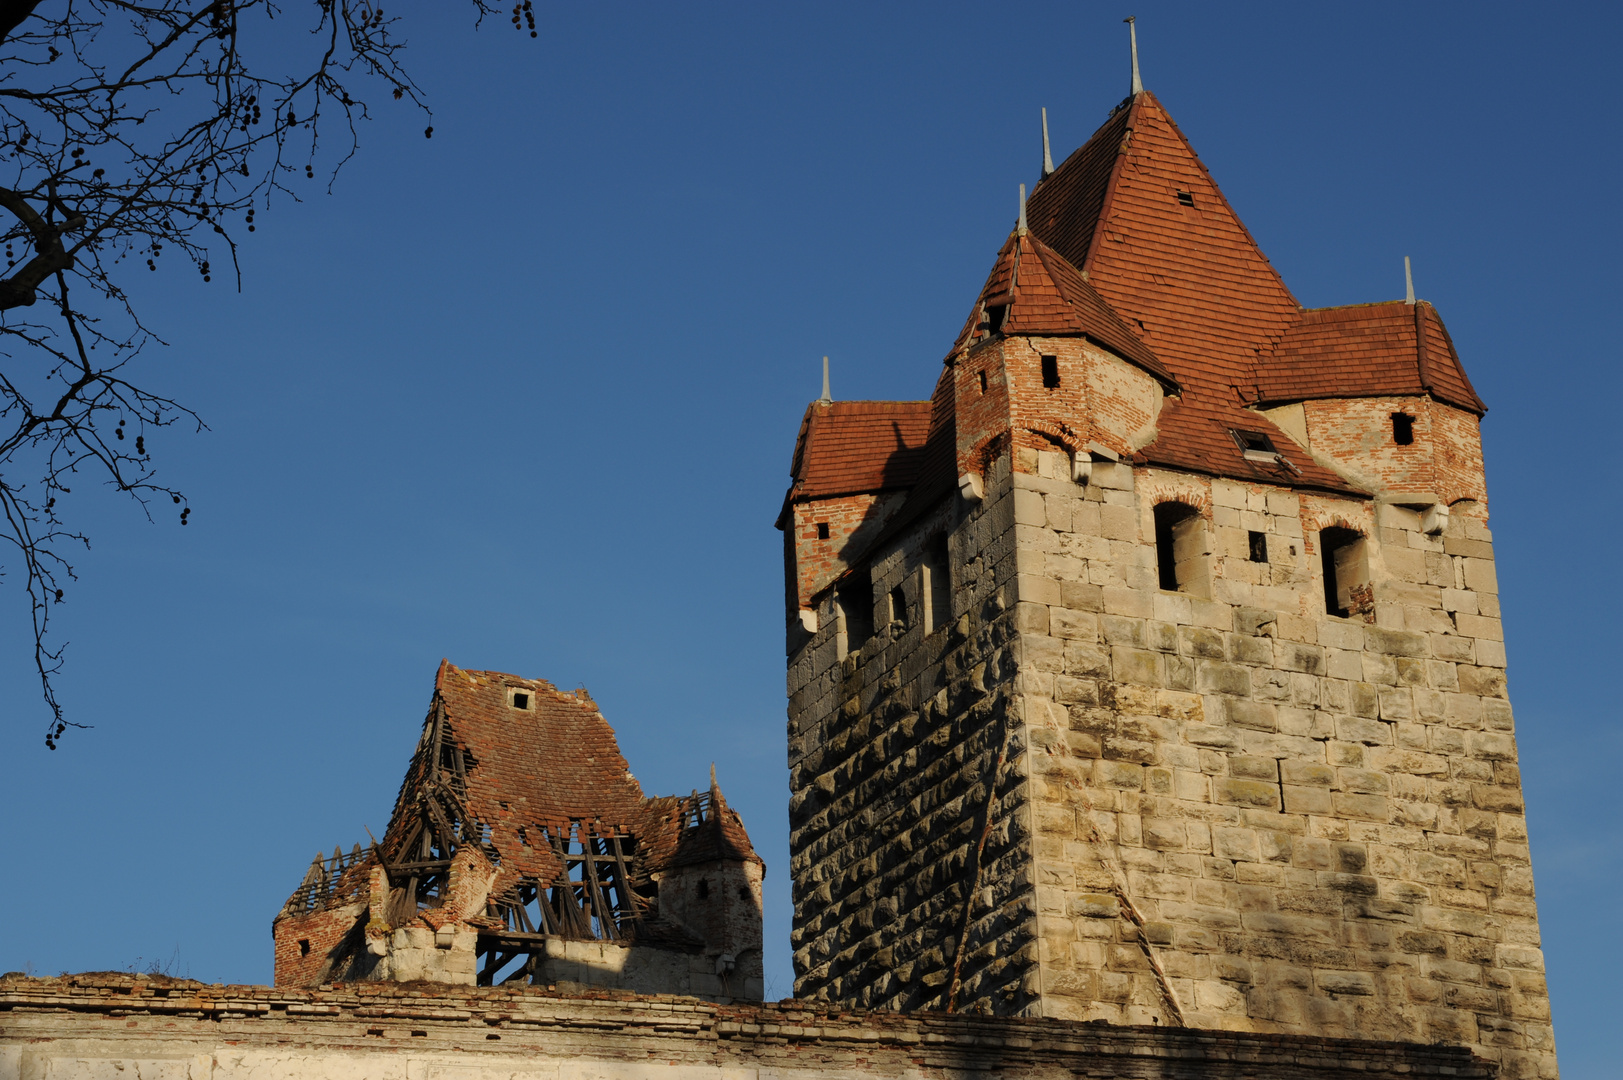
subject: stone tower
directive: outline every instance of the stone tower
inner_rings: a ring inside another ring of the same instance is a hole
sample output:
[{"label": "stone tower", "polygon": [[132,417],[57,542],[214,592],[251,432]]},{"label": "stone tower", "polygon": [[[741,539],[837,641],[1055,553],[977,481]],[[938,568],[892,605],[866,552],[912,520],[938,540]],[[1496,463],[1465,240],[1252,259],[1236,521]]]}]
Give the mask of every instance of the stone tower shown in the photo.
[{"label": "stone tower", "polygon": [[952,1010],[1467,1045],[1512,1077],[1556,1076],[1505,663],[1478,428],[1484,411],[1437,312],[1422,300],[1303,310],[1255,243],[1160,102],[1139,91],[1033,192],[943,366],[929,402],[814,402],[800,427],[784,511],[796,995],[860,1006]]}]

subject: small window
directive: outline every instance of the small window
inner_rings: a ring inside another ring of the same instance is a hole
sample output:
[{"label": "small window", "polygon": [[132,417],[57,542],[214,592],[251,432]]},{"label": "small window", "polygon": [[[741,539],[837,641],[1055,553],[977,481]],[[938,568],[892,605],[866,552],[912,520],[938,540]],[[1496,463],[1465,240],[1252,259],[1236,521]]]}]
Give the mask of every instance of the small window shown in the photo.
[{"label": "small window", "polygon": [[1058,388],[1060,384],[1060,378],[1056,355],[1041,355],[1041,369],[1043,386],[1048,389]]},{"label": "small window", "polygon": [[1248,535],[1249,543],[1249,561],[1256,563],[1268,563],[1266,533],[1258,531],[1249,531]]},{"label": "small window", "polygon": [[979,390],[981,394],[985,394],[988,387],[987,373],[983,370],[978,373]]},{"label": "small window", "polygon": [[531,695],[525,691],[514,691],[512,695],[512,706],[516,709],[529,711]]},{"label": "small window", "polygon": [[1393,438],[1394,443],[1398,445],[1411,445],[1414,440],[1413,426],[1415,417],[1405,413],[1399,412],[1391,415]]},{"label": "small window", "polygon": [[890,622],[893,629],[899,632],[907,630],[909,625],[908,614],[908,608],[903,587],[899,585],[890,590],[889,596],[890,616]]},{"label": "small window", "polygon": [[992,305],[985,309],[987,329],[989,333],[994,334],[1001,333],[1004,325],[1008,309],[1006,305]]},{"label": "small window", "polygon": [[738,894],[741,901],[749,902],[753,899],[748,885],[739,887]]},{"label": "small window", "polygon": [[1194,207],[1194,198],[1191,192],[1182,190],[1178,190],[1176,194],[1177,199],[1180,204],[1190,207]]},{"label": "small window", "polygon": [[1154,506],[1154,518],[1159,586],[1162,590],[1187,592],[1205,596],[1208,582],[1206,535],[1203,521],[1195,507],[1179,502],[1166,502]]},{"label": "small window", "polygon": [[1373,610],[1373,597],[1369,580],[1365,538],[1356,531],[1341,527],[1331,527],[1321,530],[1319,534],[1327,613],[1342,618],[1366,615]]},{"label": "small window", "polygon": [[950,557],[947,534],[938,532],[926,545],[923,568],[924,579],[922,592],[926,606],[924,617],[926,634],[932,634],[952,619]]},{"label": "small window", "polygon": [[700,878],[697,883],[697,896],[701,899],[707,899],[709,895],[709,883],[707,879]]},{"label": "small window", "polygon": [[874,606],[871,590],[853,582],[846,589],[836,593],[836,600],[844,645],[843,653],[858,652],[873,634],[873,610]]},{"label": "small window", "polygon": [[301,957],[310,955],[311,945],[309,939],[299,939],[298,944]]},{"label": "small window", "polygon": [[830,527],[828,522],[818,522],[816,525],[816,535],[819,540],[826,540],[830,538]]}]

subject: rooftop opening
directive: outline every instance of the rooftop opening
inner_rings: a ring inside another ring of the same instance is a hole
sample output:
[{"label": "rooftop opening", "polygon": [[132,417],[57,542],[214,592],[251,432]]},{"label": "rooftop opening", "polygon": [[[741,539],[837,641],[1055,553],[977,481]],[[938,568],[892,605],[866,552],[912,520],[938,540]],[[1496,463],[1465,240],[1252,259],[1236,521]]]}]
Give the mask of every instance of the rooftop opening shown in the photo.
[{"label": "rooftop opening", "polygon": [[1398,445],[1411,445],[1414,440],[1413,424],[1415,418],[1411,415],[1400,412],[1391,414],[1393,437],[1394,443]]},{"label": "rooftop opening", "polygon": [[1277,463],[1280,455],[1267,433],[1238,429],[1230,429],[1231,436],[1242,451],[1242,456],[1249,461],[1270,462]]},{"label": "rooftop opening", "polygon": [[1327,613],[1342,618],[1366,615],[1373,610],[1373,599],[1369,579],[1365,537],[1351,529],[1335,526],[1320,530],[1319,536]]},{"label": "rooftop opening", "polygon": [[992,305],[985,308],[986,324],[989,334],[1001,333],[1004,325],[1008,309],[1007,305]]},{"label": "rooftop opening", "polygon": [[1058,388],[1061,384],[1056,355],[1042,355],[1040,359],[1043,386],[1048,389]]},{"label": "rooftop opening", "polygon": [[1194,207],[1194,198],[1191,192],[1180,190],[1176,192],[1176,196],[1179,203],[1185,206]]},{"label": "rooftop opening", "polygon": [[1185,592],[1205,596],[1209,581],[1207,558],[1206,531],[1198,510],[1189,504],[1169,500],[1157,505],[1153,509],[1159,585],[1162,590]]},{"label": "rooftop opening", "polygon": [[819,540],[826,540],[830,538],[830,527],[828,522],[818,522],[816,525],[816,535]]},{"label": "rooftop opening", "polygon": [[1248,556],[1250,561],[1256,563],[1268,563],[1266,536],[1265,532],[1253,531],[1248,531],[1249,549]]}]

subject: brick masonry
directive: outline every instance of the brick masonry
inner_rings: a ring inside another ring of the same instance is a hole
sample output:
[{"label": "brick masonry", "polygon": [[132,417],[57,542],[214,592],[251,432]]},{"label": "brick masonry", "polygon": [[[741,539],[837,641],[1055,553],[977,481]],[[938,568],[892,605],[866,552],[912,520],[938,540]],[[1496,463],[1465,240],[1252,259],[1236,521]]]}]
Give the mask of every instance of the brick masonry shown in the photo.
[{"label": "brick masonry", "polygon": [[1493,1067],[1459,1048],[1141,1027],[1109,1028],[1060,1020],[984,1018],[966,1015],[866,1013],[793,1002],[750,1006],[718,1006],[690,998],[559,994],[542,987],[484,989],[375,983],[304,989],[205,985],[189,981],[113,974],[43,979],[0,976],[0,1076],[73,1080],[244,1080],[268,1076],[300,1080],[533,1080],[754,1080],[758,1077],[904,1077],[932,1080],[1070,1075],[1167,1080],[1340,1080],[1380,1078],[1488,1080]]}]

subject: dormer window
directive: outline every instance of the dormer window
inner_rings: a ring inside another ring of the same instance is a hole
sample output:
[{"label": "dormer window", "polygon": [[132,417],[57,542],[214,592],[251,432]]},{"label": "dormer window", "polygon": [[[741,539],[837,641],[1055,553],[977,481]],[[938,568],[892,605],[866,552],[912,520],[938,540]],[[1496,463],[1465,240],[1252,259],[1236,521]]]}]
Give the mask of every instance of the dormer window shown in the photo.
[{"label": "dormer window", "polygon": [[1414,441],[1414,416],[1404,413],[1398,412],[1391,414],[1393,441],[1395,445],[1411,445]]},{"label": "dormer window", "polygon": [[1008,310],[1008,305],[989,305],[985,309],[986,325],[989,334],[997,334],[1002,332]]},{"label": "dormer window", "polygon": [[1248,461],[1268,463],[1278,463],[1280,456],[1269,436],[1265,433],[1238,429],[1231,429],[1230,433],[1242,452],[1242,456]]}]

